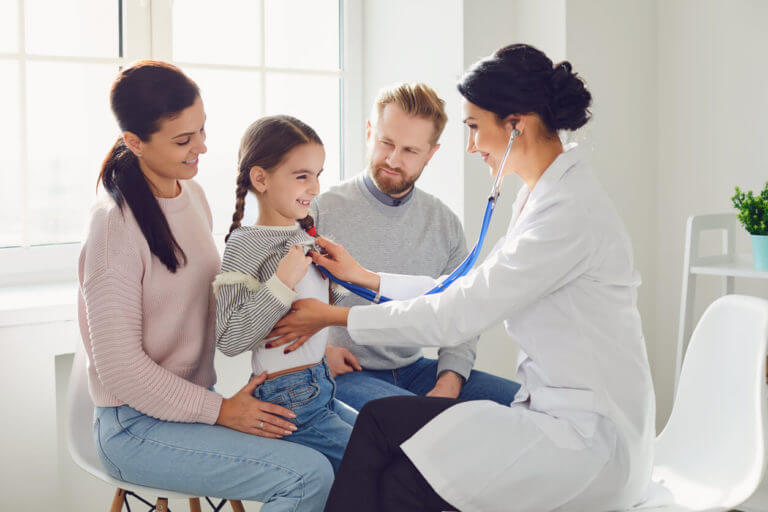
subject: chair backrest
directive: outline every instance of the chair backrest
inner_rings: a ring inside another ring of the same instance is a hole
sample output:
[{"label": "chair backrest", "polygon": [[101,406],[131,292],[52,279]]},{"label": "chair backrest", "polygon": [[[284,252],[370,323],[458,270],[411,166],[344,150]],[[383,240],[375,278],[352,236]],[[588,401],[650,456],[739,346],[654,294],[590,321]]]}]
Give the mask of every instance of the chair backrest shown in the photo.
[{"label": "chair backrest", "polygon": [[70,454],[76,463],[91,474],[103,473],[99,459],[94,445],[93,432],[94,405],[89,393],[88,386],[85,349],[79,342],[76,349],[68,386],[67,403],[67,441]]},{"label": "chair backrest", "polygon": [[765,471],[765,431],[767,415],[766,370],[766,348],[768,341],[768,301],[759,298],[727,294],[713,302],[704,313],[694,331],[683,363],[677,394],[669,421],[656,442],[654,476],[674,480],[681,489],[674,489],[677,503],[697,510],[719,506],[730,508],[746,500],[759,485]]}]

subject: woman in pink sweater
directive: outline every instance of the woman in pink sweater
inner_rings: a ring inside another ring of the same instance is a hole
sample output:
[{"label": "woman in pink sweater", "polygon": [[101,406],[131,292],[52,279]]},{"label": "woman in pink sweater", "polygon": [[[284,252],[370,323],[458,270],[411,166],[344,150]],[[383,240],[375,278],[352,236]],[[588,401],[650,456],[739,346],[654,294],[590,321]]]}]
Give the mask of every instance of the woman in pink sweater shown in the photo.
[{"label": "woman in pink sweater", "polygon": [[122,133],[106,158],[98,180],[105,190],[93,210],[79,262],[79,322],[88,358],[89,390],[96,405],[94,439],[104,467],[114,477],[128,482],[193,494],[264,502],[263,512],[322,510],[334,474],[326,458],[308,447],[276,441],[296,429],[287,419],[296,417],[289,409],[255,399],[251,394],[266,376],[256,377],[234,396],[226,399],[214,391],[214,303],[211,284],[219,270],[220,260],[211,234],[212,218],[203,190],[192,178],[196,175],[199,156],[205,152],[205,113],[197,85],[171,64],[143,60],[123,70],[113,84],[109,101]]}]

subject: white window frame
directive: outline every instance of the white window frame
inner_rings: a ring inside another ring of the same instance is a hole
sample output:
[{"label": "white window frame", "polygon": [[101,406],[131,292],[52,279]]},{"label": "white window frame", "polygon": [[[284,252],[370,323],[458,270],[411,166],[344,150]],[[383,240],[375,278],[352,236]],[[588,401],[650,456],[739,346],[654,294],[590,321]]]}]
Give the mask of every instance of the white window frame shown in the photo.
[{"label": "white window frame", "polygon": [[[141,58],[171,61],[171,16],[173,0],[123,0],[123,58],[60,57],[25,53],[25,17],[24,0],[16,0],[18,4],[19,47],[16,53],[0,53],[0,59],[18,59],[20,75],[20,118],[21,138],[19,147],[23,177],[22,190],[26,202],[28,185],[26,87],[26,62],[37,60],[68,62],[100,62],[124,65]],[[361,3],[355,0],[339,0],[341,27],[340,31],[341,69],[336,71],[281,69],[266,67],[262,58],[262,66],[214,66],[180,62],[183,68],[205,67],[210,68],[260,70],[263,81],[267,71],[280,71],[340,76],[340,105],[342,112],[340,130],[342,179],[353,175],[362,164],[364,156],[364,118],[362,92],[362,27],[363,15]],[[25,218],[23,239],[25,246],[19,247],[0,248],[0,288],[9,286],[38,285],[42,283],[75,281],[77,277],[77,261],[81,243],[69,243],[29,246],[26,232],[27,224]],[[263,14],[265,0],[253,0],[260,2]],[[262,96],[262,109],[267,103]],[[94,169],[94,179],[98,170]]]}]

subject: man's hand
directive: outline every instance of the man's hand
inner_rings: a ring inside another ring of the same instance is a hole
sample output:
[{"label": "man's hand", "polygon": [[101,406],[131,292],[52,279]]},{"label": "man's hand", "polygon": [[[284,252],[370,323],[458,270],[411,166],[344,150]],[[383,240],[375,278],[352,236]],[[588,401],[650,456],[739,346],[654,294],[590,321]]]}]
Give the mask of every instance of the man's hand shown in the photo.
[{"label": "man's hand", "polygon": [[334,377],[355,371],[361,371],[362,369],[355,355],[346,348],[327,345],[325,353],[332,376]]},{"label": "man's hand", "polygon": [[431,397],[458,398],[463,384],[463,378],[453,371],[445,371],[440,374],[435,386],[426,396]]}]

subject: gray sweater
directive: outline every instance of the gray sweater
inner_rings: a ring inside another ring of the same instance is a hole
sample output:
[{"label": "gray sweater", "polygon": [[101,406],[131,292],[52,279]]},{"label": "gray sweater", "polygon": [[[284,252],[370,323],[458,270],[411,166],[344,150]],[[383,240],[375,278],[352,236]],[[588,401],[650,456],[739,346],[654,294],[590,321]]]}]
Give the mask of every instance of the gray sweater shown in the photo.
[{"label": "gray sweater", "polygon": [[[426,275],[437,278],[454,270],[467,255],[465,237],[458,217],[439,199],[417,188],[395,207],[390,197],[387,205],[375,196],[382,192],[369,190],[364,179],[364,172],[332,188],[315,199],[311,209],[319,234],[343,245],[356,260],[371,271],[415,275]],[[346,328],[331,327],[328,343],[349,349],[365,369],[396,369],[412,363],[421,357],[421,349],[412,347],[398,346],[398,340],[393,339],[391,346],[379,347],[358,345],[350,338]],[[477,337],[455,347],[439,349],[438,374],[448,369],[467,379],[475,361]],[[338,304],[351,306],[370,303],[356,295],[348,294]]]}]

